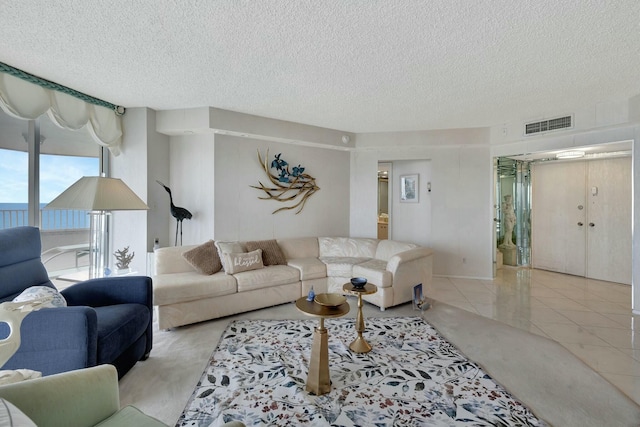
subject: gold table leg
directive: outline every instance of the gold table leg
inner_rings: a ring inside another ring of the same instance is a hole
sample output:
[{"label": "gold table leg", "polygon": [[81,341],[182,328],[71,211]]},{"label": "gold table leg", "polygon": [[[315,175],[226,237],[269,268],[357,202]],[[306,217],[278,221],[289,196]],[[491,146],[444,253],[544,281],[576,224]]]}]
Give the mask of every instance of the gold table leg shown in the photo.
[{"label": "gold table leg", "polygon": [[306,391],[318,395],[329,393],[331,389],[328,358],[328,333],[324,326],[324,318],[320,318],[319,327],[314,329],[314,336],[309,367],[309,371],[306,386]]},{"label": "gold table leg", "polygon": [[353,352],[358,353],[366,353],[372,350],[372,348],[370,344],[366,342],[366,341],[362,335],[365,329],[365,325],[364,318],[362,312],[362,308],[363,304],[362,299],[362,294],[358,294],[358,310],[356,320],[356,330],[358,335],[356,339],[351,343],[349,347]]}]

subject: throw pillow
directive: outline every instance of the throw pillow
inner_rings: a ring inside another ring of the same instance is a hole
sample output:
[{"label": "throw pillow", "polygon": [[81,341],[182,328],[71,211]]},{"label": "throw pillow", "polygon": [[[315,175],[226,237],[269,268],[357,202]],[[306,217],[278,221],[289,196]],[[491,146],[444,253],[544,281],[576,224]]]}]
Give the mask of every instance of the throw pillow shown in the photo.
[{"label": "throw pillow", "polygon": [[252,251],[257,249],[261,249],[262,251],[263,262],[265,266],[274,265],[286,265],[287,263],[286,257],[284,255],[276,240],[264,240],[260,241],[250,241],[245,243],[247,251]]},{"label": "throw pillow", "polygon": [[228,274],[233,274],[245,271],[260,269],[264,267],[262,259],[262,249],[258,249],[254,251],[246,253],[226,253],[224,254],[226,266],[224,271]]},{"label": "throw pillow", "polygon": [[209,240],[209,241],[185,252],[182,255],[185,260],[201,274],[211,275],[221,270],[222,266],[220,258],[217,249],[213,240]]},{"label": "throw pillow", "polygon": [[51,301],[42,305],[43,308],[50,307],[50,308],[61,307],[66,307],[67,303],[64,297],[54,288],[47,286],[33,286],[26,289],[19,295],[12,300],[15,302],[24,302],[47,297],[52,297]]},{"label": "throw pillow", "polygon": [[35,423],[26,415],[10,402],[4,399],[0,399],[0,427],[4,427],[5,426],[10,427],[14,426],[31,427],[37,427]]},{"label": "throw pillow", "polygon": [[216,241],[215,245],[218,251],[219,257],[221,259],[222,265],[226,273],[227,269],[226,264],[226,260],[224,254],[227,253],[243,253],[247,251],[244,245],[237,241],[233,242],[222,242]]}]

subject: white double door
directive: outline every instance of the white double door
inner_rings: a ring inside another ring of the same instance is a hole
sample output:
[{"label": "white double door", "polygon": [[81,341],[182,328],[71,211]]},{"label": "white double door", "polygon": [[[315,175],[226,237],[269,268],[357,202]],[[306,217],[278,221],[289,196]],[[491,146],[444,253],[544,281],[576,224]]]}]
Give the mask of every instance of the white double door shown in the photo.
[{"label": "white double door", "polygon": [[542,163],[532,165],[532,267],[602,280],[627,284],[631,282],[631,157],[584,161]]}]

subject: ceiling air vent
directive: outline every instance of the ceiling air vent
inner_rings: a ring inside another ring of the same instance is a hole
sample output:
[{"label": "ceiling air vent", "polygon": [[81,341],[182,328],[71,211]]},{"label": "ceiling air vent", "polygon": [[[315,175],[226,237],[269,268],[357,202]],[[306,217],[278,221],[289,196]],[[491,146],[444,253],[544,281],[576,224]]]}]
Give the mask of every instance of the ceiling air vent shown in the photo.
[{"label": "ceiling air vent", "polygon": [[566,116],[552,119],[529,123],[525,123],[525,135],[530,135],[539,133],[564,129],[572,127],[572,116]]}]

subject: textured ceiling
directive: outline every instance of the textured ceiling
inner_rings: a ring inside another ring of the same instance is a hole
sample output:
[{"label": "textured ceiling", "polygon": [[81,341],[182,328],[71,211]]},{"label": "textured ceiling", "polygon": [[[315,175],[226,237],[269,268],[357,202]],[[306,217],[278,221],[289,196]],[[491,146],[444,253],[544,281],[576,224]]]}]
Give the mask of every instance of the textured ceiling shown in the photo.
[{"label": "textured ceiling", "polygon": [[472,0],[388,1],[362,0],[241,1],[151,0],[121,1],[73,0],[0,0],[0,61],[42,77],[125,107],[143,106],[158,110],[208,106],[353,132],[395,131],[489,126],[568,113],[605,101],[625,99],[640,93],[640,0],[596,0],[476,1]]}]

